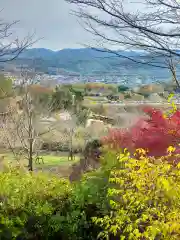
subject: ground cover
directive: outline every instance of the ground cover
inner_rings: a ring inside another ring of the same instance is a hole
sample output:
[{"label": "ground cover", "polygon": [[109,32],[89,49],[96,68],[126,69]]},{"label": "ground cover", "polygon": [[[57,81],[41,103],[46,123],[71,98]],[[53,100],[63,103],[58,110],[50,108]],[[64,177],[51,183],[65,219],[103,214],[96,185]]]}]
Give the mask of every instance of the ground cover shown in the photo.
[{"label": "ground cover", "polygon": [[[47,170],[54,167],[69,167],[74,163],[78,162],[79,160],[79,156],[75,156],[74,160],[73,161],[69,160],[67,155],[56,156],[48,154],[44,155],[43,154],[39,156],[44,158],[43,159],[44,163],[40,160],[40,162],[39,163],[35,161],[34,162],[34,168],[43,170],[43,169]],[[18,163],[14,156],[11,152],[5,152],[7,153],[2,153],[0,154],[1,162],[2,166],[4,164],[13,164],[11,165],[16,166]],[[19,161],[22,166],[27,166],[27,160],[25,159],[20,159],[20,161]],[[2,158],[3,156],[3,160]]]}]

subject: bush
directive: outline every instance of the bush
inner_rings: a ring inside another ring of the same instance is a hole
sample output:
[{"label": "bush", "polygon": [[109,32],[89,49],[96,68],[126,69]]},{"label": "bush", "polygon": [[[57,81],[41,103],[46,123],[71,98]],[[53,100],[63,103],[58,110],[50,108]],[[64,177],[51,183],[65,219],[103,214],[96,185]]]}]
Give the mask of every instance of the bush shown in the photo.
[{"label": "bush", "polygon": [[118,87],[118,92],[124,92],[129,90],[130,89],[126,86],[120,85]]},{"label": "bush", "polygon": [[[109,201],[111,208],[108,214],[102,218],[96,217],[92,218],[94,223],[103,228],[99,235],[100,238],[111,239],[138,240],[174,240],[180,239],[180,208],[179,204],[180,186],[180,181],[179,166],[175,167],[167,162],[166,162],[160,158],[155,163],[153,159],[141,155],[140,159],[129,158],[129,154],[119,154],[119,162],[116,168],[113,168],[110,175],[109,182],[110,186],[108,190],[107,198]],[[139,152],[144,153],[144,151],[139,149]]]},{"label": "bush", "polygon": [[94,224],[91,219],[93,216],[97,216],[102,217],[108,214],[108,203],[106,197],[107,194],[108,172],[100,170],[86,174],[80,182],[75,184],[73,190],[73,194],[71,200],[69,215],[68,220],[69,218],[69,225],[72,227],[68,230],[71,237],[70,239],[77,240],[96,240],[99,232],[102,231],[102,228]]},{"label": "bush", "polygon": [[68,144],[67,144],[60,142],[44,142],[42,145],[41,149],[43,150],[52,151],[59,151],[68,152],[69,150]]},{"label": "bush", "polygon": [[0,239],[50,239],[57,234],[59,234],[59,239],[62,237],[60,233],[62,220],[61,216],[65,215],[66,207],[71,191],[69,183],[64,180],[42,174],[25,174],[24,172],[13,170],[0,173],[0,193],[1,207],[0,214],[1,224]]},{"label": "bush", "polygon": [[[180,236],[179,198],[180,190],[180,183],[179,164],[174,166],[163,157],[157,159],[151,158],[147,158],[144,151],[140,149],[137,152],[136,159],[130,158],[127,153],[117,155],[117,151],[108,151],[105,149],[103,157],[100,159],[101,163],[101,168],[85,175],[80,181],[70,185],[68,181],[40,173],[25,174],[23,171],[11,169],[0,173],[0,218],[1,224],[0,239],[5,240],[15,239],[32,240],[36,239],[41,240],[47,239],[78,240],[96,240],[99,234],[108,236],[110,240],[118,239],[149,240],[173,239],[178,240]],[[174,148],[168,148],[169,153],[168,157],[174,157]],[[95,147],[100,144],[95,141]]]},{"label": "bush", "polygon": [[156,157],[166,155],[166,151],[169,146],[175,146],[177,152],[179,151],[180,133],[180,111],[176,111],[173,115],[167,118],[164,117],[162,111],[148,107],[143,109],[145,113],[149,114],[150,118],[146,119],[140,119],[130,128],[128,130],[124,129],[111,129],[108,136],[102,139],[102,142],[115,149],[124,148],[128,148],[132,155],[137,148],[148,149],[148,155]]},{"label": "bush", "polygon": [[[63,141],[65,142],[60,141],[62,142],[44,142],[42,145],[41,150],[43,150],[51,152],[59,152],[57,151],[64,152],[69,152],[70,150],[69,146],[68,141]],[[75,153],[81,153],[83,148],[83,141],[80,141],[80,139],[73,139],[73,146],[72,146],[74,154]]]},{"label": "bush", "polygon": [[83,180],[73,185],[69,185],[68,181],[67,181],[43,174],[26,174],[22,171],[11,169],[11,171],[0,173],[0,199],[1,203],[0,216],[1,223],[0,240],[6,240],[15,239],[32,240],[36,239],[41,240],[47,239],[78,240],[95,240],[99,231],[103,230],[91,222],[91,217],[96,216],[104,216],[107,208],[106,196],[107,192],[107,181],[108,179],[105,172],[101,171],[84,176]]}]

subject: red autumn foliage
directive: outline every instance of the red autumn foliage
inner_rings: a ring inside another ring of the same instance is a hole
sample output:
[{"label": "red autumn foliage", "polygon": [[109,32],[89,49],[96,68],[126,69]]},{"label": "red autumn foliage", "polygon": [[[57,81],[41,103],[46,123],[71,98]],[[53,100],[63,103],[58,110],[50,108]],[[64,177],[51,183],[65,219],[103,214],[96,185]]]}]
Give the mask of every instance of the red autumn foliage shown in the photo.
[{"label": "red autumn foliage", "polygon": [[167,149],[170,145],[176,147],[176,153],[180,153],[180,149],[179,145],[180,141],[180,111],[176,111],[172,116],[168,118],[164,118],[163,114],[160,110],[149,107],[147,107],[142,110],[149,115],[149,119],[139,119],[132,127],[127,130],[121,129],[111,129],[108,135],[102,139],[103,144],[109,145],[115,149],[122,148],[120,149],[128,148],[129,152],[133,154],[137,148],[148,149],[148,155],[151,156],[158,157],[163,156],[167,154]]}]

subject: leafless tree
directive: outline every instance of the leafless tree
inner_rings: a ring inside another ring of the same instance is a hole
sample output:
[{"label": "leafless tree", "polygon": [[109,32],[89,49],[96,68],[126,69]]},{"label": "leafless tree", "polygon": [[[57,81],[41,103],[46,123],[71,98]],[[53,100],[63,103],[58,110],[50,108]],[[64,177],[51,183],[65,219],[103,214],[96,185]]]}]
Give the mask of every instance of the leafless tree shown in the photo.
[{"label": "leafless tree", "polygon": [[[35,34],[29,34],[25,37],[22,39],[21,39],[14,35],[13,28],[20,22],[18,21],[8,22],[3,19],[0,18],[0,62],[6,62],[11,61],[15,59],[27,48],[32,46],[37,40],[35,40]],[[0,13],[0,15],[2,11],[1,9]]]},{"label": "leafless tree", "polygon": [[180,61],[176,61],[171,58],[170,58],[166,60],[168,69],[169,69],[172,75],[172,79],[176,86],[178,86],[178,88],[180,88],[180,84],[177,76],[177,70],[176,72],[179,62]]},{"label": "leafless tree", "polygon": [[[98,43],[94,49],[101,51],[108,52],[118,57],[123,57],[136,63],[147,64],[151,66],[170,69],[174,79],[174,75],[172,68],[177,61],[179,64],[180,50],[179,52],[180,46],[180,0],[141,0],[138,2],[135,0],[130,1],[118,0],[66,0],[67,2],[75,4],[78,6],[78,10],[73,13],[80,17],[81,23],[86,30],[97,37]],[[142,54],[138,57],[124,55],[122,51],[117,51],[117,49],[122,49],[129,50],[143,50]],[[145,57],[144,53],[148,53]]]},{"label": "leafless tree", "polygon": [[[78,140],[83,139],[83,143],[85,143],[86,139],[85,140],[85,135],[82,136],[79,131],[80,127],[82,127],[85,131],[85,126],[84,126],[89,114],[88,112],[87,115],[82,117],[78,116],[79,112],[74,109],[79,106],[75,106],[75,101],[74,103],[69,110],[68,115],[67,114],[66,119],[63,120],[56,129],[60,133],[59,136],[62,135],[62,139],[61,140],[68,145],[68,160],[73,161],[75,158],[75,151],[79,150],[81,152],[83,144],[79,144]],[[83,110],[81,109],[80,111],[82,112]],[[88,140],[90,135],[88,135]]]},{"label": "leafless tree", "polygon": [[[46,102],[48,104],[42,106],[42,103],[38,102],[38,99],[32,94],[31,90],[32,85],[36,84],[35,80],[37,76],[31,72],[24,72],[22,71],[19,77],[19,87],[18,92],[20,99],[20,109],[14,106],[10,105],[7,112],[3,120],[2,126],[4,143],[7,147],[14,155],[17,160],[21,158],[28,160],[28,167],[31,172],[33,169],[33,164],[35,157],[39,156],[38,152],[41,144],[43,135],[48,134],[55,134],[52,132],[62,131],[65,127],[67,130],[67,134],[66,138],[68,139],[70,156],[72,161],[74,157],[73,152],[73,140],[74,134],[78,124],[76,122],[76,116],[74,113],[73,108],[70,114],[72,118],[66,121],[57,118],[56,120],[47,124],[46,120],[48,120],[47,117],[51,116],[52,109],[53,103]],[[15,103],[17,100],[17,95],[14,99]],[[19,147],[19,149],[16,148]]]},{"label": "leafless tree", "polygon": [[[34,77],[30,76],[27,72],[21,74],[21,79],[22,77],[20,96],[21,100],[21,110],[14,106],[9,106],[8,114],[5,115],[2,125],[4,143],[10,151],[11,150],[17,160],[20,160],[20,156],[21,157],[28,160],[28,167],[29,171],[33,171],[33,161],[35,157],[38,157],[38,153],[40,146],[42,143],[42,135],[46,134],[56,128],[56,123],[54,123],[46,125],[42,123],[42,117],[49,116],[49,112],[51,111],[51,106],[47,104],[47,108],[40,106],[39,103],[35,102],[30,91],[31,84],[34,84]],[[16,101],[16,96],[13,100]],[[17,152],[17,147],[20,149]]]},{"label": "leafless tree", "polygon": [[74,154],[74,140],[76,131],[78,126],[77,122],[77,118],[75,114],[71,113],[70,114],[68,119],[63,121],[61,124],[60,128],[57,128],[58,130],[62,135],[63,132],[63,139],[66,143],[67,141],[68,147],[68,160],[73,161],[75,157]]}]

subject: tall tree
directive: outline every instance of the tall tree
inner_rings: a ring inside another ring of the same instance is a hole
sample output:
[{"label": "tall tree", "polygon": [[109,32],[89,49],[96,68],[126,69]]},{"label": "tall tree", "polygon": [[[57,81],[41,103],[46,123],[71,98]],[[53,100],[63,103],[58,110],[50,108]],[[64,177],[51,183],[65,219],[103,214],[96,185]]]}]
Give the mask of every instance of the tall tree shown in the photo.
[{"label": "tall tree", "polygon": [[56,86],[54,93],[52,95],[52,107],[54,111],[62,109],[66,109],[67,110],[71,108],[72,106],[72,100],[73,100],[71,91],[67,88],[64,88],[60,86]]}]

